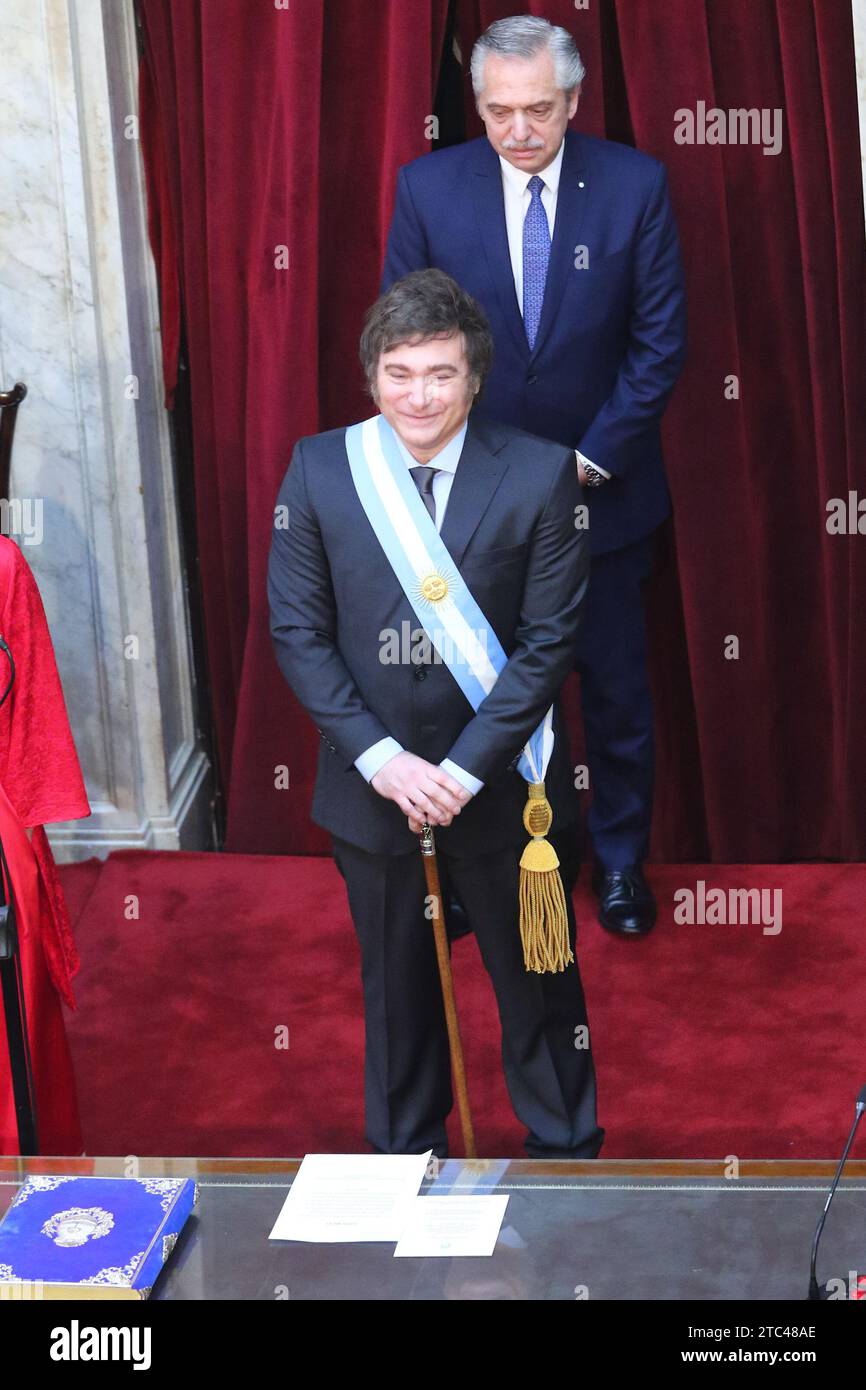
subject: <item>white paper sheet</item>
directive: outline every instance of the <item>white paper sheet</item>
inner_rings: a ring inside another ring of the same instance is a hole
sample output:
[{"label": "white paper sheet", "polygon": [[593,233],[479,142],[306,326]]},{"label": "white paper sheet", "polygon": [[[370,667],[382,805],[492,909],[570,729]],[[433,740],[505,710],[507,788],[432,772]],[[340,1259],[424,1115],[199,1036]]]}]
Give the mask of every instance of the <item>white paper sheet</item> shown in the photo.
[{"label": "white paper sheet", "polygon": [[408,1219],[394,1253],[395,1257],[466,1256],[488,1256],[492,1255],[506,1210],[509,1194],[493,1194],[477,1197],[452,1195],[415,1197],[409,1210]]},{"label": "white paper sheet", "polygon": [[359,1155],[311,1154],[304,1158],[269,1238],[273,1240],[291,1240],[320,1243],[336,1242],[397,1241],[406,1222],[410,1206],[415,1201],[433,1150],[421,1155]]}]

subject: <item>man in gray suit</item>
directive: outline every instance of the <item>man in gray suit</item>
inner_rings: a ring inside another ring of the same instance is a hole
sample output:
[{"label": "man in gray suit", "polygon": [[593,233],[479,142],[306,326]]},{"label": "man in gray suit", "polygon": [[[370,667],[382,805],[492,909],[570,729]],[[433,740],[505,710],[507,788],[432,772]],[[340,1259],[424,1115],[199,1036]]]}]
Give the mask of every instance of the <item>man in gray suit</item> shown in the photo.
[{"label": "man in gray suit", "polygon": [[[371,308],[361,340],[361,358],[379,415],[368,423],[299,440],[279,494],[268,575],[272,636],[280,669],[322,735],[312,811],[314,821],[330,831],[361,948],[366,1030],[365,1085],[367,1138],[381,1152],[447,1152],[446,1119],[452,1104],[448,1042],[417,835],[426,819],[435,829],[443,892],[453,886],[468,909],[499,1006],[505,1076],[516,1114],[528,1128],[526,1147],[530,1156],[596,1157],[605,1133],[597,1124],[595,1077],[577,962],[556,973],[534,974],[525,968],[518,921],[518,879],[527,788],[517,760],[552,705],[553,747],[543,780],[555,819],[551,842],[561,847],[577,812],[571,765],[557,695],[573,661],[588,572],[587,538],[576,520],[581,499],[572,450],[506,426],[474,419],[469,412],[492,362],[492,339],[482,310],[448,275],[432,268],[404,276]],[[474,707],[450,666],[425,641],[417,621],[421,599],[402,579],[386,545],[413,549],[406,533],[406,496],[433,551],[441,540],[448,554],[445,572],[468,588],[504,661],[489,692]],[[386,483],[366,483],[358,442],[370,426],[390,452]],[[397,504],[377,514],[376,485]],[[568,932],[574,949],[574,916],[568,899]]]}]

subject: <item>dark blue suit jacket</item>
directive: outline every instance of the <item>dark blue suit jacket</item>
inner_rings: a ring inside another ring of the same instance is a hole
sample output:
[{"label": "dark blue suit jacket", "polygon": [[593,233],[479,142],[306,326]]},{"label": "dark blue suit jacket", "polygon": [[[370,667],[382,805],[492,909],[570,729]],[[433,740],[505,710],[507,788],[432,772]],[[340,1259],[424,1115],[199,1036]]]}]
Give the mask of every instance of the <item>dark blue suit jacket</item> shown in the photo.
[{"label": "dark blue suit jacket", "polygon": [[[515,291],[508,246],[499,158],[486,137],[425,155],[401,169],[382,282],[383,290],[408,271],[435,266],[449,273],[483,305],[495,339],[495,362],[483,395],[473,412],[578,449],[613,476],[598,489],[586,489],[593,553],[623,548],[653,530],[669,513],[670,502],[662,465],[659,422],[685,355],[685,297],[678,243],[663,164],[633,148],[568,131],[566,135],[552,246],[541,319],[534,350],[530,353]],[[586,247],[588,267],[574,266],[578,247]]]}]

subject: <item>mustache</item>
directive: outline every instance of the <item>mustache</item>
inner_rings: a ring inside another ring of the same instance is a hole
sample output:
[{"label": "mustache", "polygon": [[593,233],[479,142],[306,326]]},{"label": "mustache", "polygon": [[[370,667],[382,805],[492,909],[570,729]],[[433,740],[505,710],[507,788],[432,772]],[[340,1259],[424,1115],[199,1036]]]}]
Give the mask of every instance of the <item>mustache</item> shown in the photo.
[{"label": "mustache", "polygon": [[503,149],[524,151],[544,148],[544,141],[537,139],[527,142],[520,142],[516,141],[512,138],[507,138],[502,143]]}]

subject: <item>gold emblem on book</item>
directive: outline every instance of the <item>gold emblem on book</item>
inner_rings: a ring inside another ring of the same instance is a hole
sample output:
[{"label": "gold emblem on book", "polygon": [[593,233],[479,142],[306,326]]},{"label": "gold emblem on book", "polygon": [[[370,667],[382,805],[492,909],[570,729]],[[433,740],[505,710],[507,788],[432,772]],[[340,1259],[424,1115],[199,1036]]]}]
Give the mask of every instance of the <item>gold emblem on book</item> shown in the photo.
[{"label": "gold emblem on book", "polygon": [[57,1246],[72,1247],[83,1245],[90,1239],[96,1239],[106,1236],[113,1228],[115,1223],[112,1214],[99,1207],[85,1208],[75,1207],[56,1213],[42,1225],[41,1231],[52,1239]]}]

